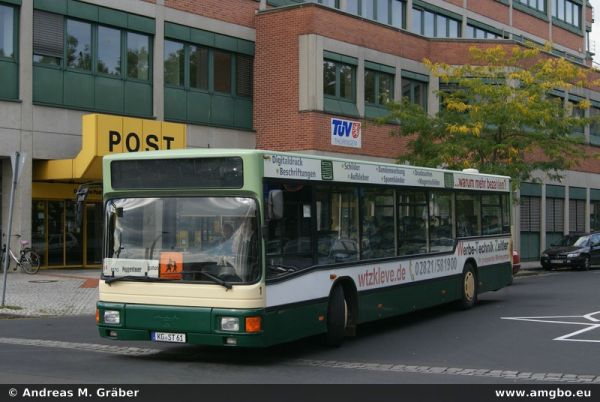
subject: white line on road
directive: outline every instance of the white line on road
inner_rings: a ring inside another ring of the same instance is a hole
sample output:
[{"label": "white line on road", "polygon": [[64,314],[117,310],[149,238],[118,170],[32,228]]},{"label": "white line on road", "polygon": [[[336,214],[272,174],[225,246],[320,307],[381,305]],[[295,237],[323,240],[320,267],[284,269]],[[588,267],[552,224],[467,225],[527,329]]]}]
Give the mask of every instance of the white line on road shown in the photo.
[{"label": "white line on road", "polygon": [[159,353],[160,349],[129,347],[124,347],[109,345],[86,343],[80,343],[34,339],[10,338],[0,337],[0,343],[16,345],[31,346],[36,346],[50,348],[69,349],[123,355],[144,356]]}]

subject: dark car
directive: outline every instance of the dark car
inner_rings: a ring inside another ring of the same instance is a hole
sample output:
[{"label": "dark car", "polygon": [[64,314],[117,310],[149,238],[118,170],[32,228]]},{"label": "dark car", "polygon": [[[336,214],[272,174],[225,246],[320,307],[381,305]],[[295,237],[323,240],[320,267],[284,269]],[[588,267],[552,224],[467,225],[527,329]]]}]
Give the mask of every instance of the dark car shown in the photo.
[{"label": "dark car", "polygon": [[565,235],[560,242],[545,250],[541,256],[541,264],[544,269],[549,270],[556,267],[568,267],[585,270],[589,270],[592,265],[600,264],[600,231],[599,233],[585,234],[577,233]]}]

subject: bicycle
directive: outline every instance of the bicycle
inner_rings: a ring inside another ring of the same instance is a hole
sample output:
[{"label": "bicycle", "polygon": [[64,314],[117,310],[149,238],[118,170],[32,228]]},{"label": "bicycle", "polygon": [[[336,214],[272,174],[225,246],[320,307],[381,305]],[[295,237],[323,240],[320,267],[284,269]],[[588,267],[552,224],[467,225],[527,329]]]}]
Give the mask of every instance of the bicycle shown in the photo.
[{"label": "bicycle", "polygon": [[[20,249],[18,258],[12,250],[8,247],[8,255],[26,274],[36,274],[39,270],[41,260],[39,255],[29,246],[29,241],[25,240],[20,240],[21,249]],[[2,247],[2,269],[4,266],[4,259],[6,254],[7,246],[5,242]],[[9,259],[7,270],[11,263]],[[15,235],[19,239],[22,235]],[[3,234],[3,239],[6,237]]]}]

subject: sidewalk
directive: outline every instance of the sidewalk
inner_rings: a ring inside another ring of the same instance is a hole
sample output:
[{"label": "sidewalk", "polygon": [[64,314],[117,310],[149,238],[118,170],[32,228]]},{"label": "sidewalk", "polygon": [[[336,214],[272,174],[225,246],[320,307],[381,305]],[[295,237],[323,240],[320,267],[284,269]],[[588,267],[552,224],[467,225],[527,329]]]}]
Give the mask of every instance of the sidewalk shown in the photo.
[{"label": "sidewalk", "polygon": [[[7,282],[5,308],[0,308],[0,318],[47,316],[82,315],[95,315],[95,307],[98,296],[98,280],[100,276],[100,269],[41,269],[37,275],[29,275],[18,271],[14,272],[10,271],[7,276]],[[524,276],[531,275],[533,271],[542,269],[538,260],[531,262],[523,262],[518,276]],[[0,300],[3,284],[3,273],[0,272]]]},{"label": "sidewalk", "polygon": [[[100,269],[41,269],[37,275],[29,275],[19,271],[14,272],[9,271],[7,275],[6,288],[5,308],[0,308],[0,318],[31,316],[91,315],[95,314],[95,307],[98,296],[98,279],[100,275]],[[0,271],[0,303],[1,301],[4,274]]]}]

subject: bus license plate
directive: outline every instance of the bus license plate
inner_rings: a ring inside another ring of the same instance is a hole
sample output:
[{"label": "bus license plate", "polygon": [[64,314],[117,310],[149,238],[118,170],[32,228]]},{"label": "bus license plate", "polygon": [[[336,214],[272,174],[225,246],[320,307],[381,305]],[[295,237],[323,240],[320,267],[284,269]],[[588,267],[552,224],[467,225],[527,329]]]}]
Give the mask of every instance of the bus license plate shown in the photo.
[{"label": "bus license plate", "polygon": [[152,340],[158,342],[163,342],[182,343],[186,343],[186,333],[176,333],[156,332],[152,332]]}]

